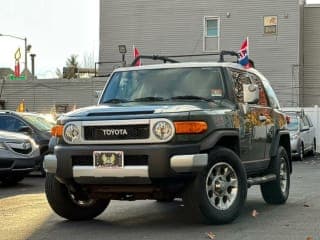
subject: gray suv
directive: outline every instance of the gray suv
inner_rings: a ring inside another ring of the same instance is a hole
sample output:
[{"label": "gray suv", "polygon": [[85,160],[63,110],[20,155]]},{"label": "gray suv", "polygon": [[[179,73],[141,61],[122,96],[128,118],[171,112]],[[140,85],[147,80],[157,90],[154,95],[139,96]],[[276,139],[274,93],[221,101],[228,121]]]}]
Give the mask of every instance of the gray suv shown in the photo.
[{"label": "gray suv", "polygon": [[290,137],[292,156],[296,157],[300,160],[303,160],[304,156],[308,153],[312,154],[312,155],[316,153],[316,131],[314,126],[309,116],[302,111],[289,111],[285,113],[290,117],[290,120],[288,126],[290,133]]},{"label": "gray suv", "polygon": [[52,132],[56,139],[54,154],[45,156],[44,166],[47,172],[45,190],[49,204],[58,215],[71,220],[84,220],[96,217],[107,208],[111,200],[123,200],[154,199],[161,202],[168,202],[177,197],[183,199],[186,210],[190,211],[192,217],[210,223],[228,223],[235,219],[240,213],[246,199],[248,186],[260,185],[263,198],[269,204],[284,204],[289,196],[290,176],[292,170],[289,132],[286,128],[286,118],[280,107],[276,96],[267,79],[255,69],[247,69],[236,63],[224,62],[221,53],[219,62],[178,62],[168,57],[153,56],[152,59],[161,59],[168,63],[135,67],[127,67],[116,69],[111,75],[100,98],[98,105],[80,109],[60,117]]}]

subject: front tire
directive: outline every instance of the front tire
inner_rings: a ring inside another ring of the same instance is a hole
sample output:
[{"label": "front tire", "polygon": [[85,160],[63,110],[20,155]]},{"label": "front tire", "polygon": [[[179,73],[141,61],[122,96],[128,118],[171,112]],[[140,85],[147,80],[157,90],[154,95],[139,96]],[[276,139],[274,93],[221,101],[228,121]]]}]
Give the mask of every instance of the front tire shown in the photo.
[{"label": "front tire", "polygon": [[315,156],[316,152],[316,139],[314,139],[312,145],[312,149],[310,153],[311,153],[311,156]]},{"label": "front tire", "polygon": [[186,207],[192,214],[193,217],[210,224],[224,224],[233,221],[240,213],[245,201],[247,193],[247,179],[245,170],[239,157],[232,150],[222,147],[218,147],[209,152],[209,159],[208,166],[203,171],[199,173],[195,180],[188,185],[186,188],[183,195],[183,200]]},{"label": "front tire", "polygon": [[46,176],[45,189],[46,196],[49,203],[52,209],[60,216],[67,219],[72,220],[89,220],[94,218],[102,213],[106,208],[111,200],[96,200],[88,198],[84,199],[84,198],[80,199],[74,194],[70,193],[65,185],[57,181],[54,174],[49,174],[49,172]]},{"label": "front tire", "polygon": [[299,161],[303,161],[304,157],[304,145],[301,141],[299,145],[298,159]]},{"label": "front tire", "polygon": [[272,204],[284,204],[287,200],[289,195],[290,183],[290,168],[288,156],[286,151],[284,147],[280,146],[278,150],[277,155],[272,161],[271,166],[271,173],[276,174],[276,180],[262,184],[261,185],[261,192],[264,199],[267,203]]},{"label": "front tire", "polygon": [[17,184],[18,182],[22,181],[25,177],[25,175],[17,175],[11,174],[13,175],[10,175],[0,178],[0,183],[1,181],[4,186],[13,186]]}]

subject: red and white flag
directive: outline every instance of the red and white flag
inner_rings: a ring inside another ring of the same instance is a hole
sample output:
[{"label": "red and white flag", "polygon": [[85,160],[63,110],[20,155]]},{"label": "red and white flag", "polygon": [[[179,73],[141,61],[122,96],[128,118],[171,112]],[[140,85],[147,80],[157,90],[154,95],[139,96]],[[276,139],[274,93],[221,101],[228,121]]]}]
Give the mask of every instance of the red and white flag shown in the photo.
[{"label": "red and white flag", "polygon": [[[135,59],[140,56],[140,53],[138,49],[133,45],[133,55],[134,59]],[[135,64],[135,66],[141,66],[142,64],[141,63],[141,59],[139,59]]]},{"label": "red and white flag", "polygon": [[249,41],[248,36],[242,43],[240,50],[238,51],[240,56],[239,61],[239,63],[245,67],[245,68],[249,68]]}]

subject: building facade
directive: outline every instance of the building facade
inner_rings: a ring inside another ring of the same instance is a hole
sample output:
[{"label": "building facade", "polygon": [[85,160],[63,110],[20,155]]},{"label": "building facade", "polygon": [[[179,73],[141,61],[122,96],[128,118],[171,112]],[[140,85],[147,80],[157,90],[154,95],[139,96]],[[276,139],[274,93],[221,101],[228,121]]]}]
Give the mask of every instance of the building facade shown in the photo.
[{"label": "building facade", "polygon": [[304,38],[303,51],[303,79],[301,79],[302,100],[305,106],[320,105],[320,47],[320,5],[307,5],[304,9],[304,29],[303,33]]},{"label": "building facade", "polygon": [[[128,52],[126,58],[127,62],[132,61],[132,45],[136,46],[142,54],[147,55],[157,54],[162,55],[196,54],[217,52],[223,50],[239,50],[242,41],[249,36],[249,56],[254,60],[256,68],[260,70],[270,81],[278,95],[282,106],[294,106],[303,105],[303,99],[301,91],[301,85],[303,77],[303,25],[304,1],[294,0],[247,1],[201,0],[165,0],[161,1],[153,0],[100,0],[100,62],[119,60],[118,45],[123,44],[127,46]],[[101,66],[102,71],[109,71],[105,68]]]}]

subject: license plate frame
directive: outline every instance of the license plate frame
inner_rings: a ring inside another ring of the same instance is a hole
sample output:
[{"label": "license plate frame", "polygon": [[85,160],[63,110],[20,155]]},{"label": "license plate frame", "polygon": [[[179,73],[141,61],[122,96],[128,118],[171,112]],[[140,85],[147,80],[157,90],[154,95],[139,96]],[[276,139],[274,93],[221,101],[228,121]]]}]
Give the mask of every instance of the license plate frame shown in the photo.
[{"label": "license plate frame", "polygon": [[93,167],[98,168],[123,168],[124,166],[124,155],[123,151],[94,151],[93,154]]}]

